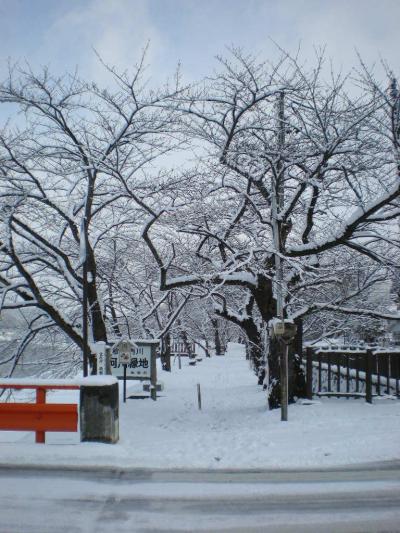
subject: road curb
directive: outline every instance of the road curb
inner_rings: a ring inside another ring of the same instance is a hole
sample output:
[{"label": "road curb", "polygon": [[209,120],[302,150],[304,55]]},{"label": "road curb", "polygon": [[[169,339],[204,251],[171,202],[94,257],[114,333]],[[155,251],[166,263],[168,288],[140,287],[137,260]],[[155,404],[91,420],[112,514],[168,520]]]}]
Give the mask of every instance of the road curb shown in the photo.
[{"label": "road curb", "polygon": [[206,475],[211,476],[230,475],[234,476],[251,475],[259,476],[266,475],[280,475],[344,473],[349,474],[359,472],[392,471],[400,471],[400,460],[387,461],[324,467],[296,468],[243,468],[239,469],[219,468],[212,469],[202,468],[178,468],[122,467],[110,465],[68,465],[61,463],[55,464],[41,463],[20,464],[22,463],[0,463],[0,475],[10,471],[51,473],[52,472],[63,472],[73,474],[88,474],[93,473],[99,475],[105,475],[109,477],[125,477],[150,478],[155,475],[192,475],[199,476]]}]

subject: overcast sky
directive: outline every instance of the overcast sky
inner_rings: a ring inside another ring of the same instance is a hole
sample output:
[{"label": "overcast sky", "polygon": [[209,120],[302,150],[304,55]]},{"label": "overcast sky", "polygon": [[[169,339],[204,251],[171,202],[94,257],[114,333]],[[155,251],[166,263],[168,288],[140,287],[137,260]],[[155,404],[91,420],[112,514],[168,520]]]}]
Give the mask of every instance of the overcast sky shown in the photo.
[{"label": "overcast sky", "polygon": [[301,45],[303,58],[312,60],[313,46],[327,45],[327,54],[332,57],[337,68],[349,69],[356,61],[355,48],[369,64],[384,57],[396,72],[400,71],[399,48],[400,0],[0,0],[0,75],[4,76],[8,58],[13,61],[26,60],[34,66],[42,64],[50,65],[53,71],[61,72],[79,67],[80,73],[101,82],[104,72],[92,49],[97,50],[106,61],[125,69],[137,60],[146,42],[151,41],[148,61],[151,65],[151,74],[160,79],[172,74],[179,60],[187,81],[199,78],[213,70],[216,54],[224,54],[227,46],[236,45],[266,58],[278,55],[273,40],[292,53]]}]

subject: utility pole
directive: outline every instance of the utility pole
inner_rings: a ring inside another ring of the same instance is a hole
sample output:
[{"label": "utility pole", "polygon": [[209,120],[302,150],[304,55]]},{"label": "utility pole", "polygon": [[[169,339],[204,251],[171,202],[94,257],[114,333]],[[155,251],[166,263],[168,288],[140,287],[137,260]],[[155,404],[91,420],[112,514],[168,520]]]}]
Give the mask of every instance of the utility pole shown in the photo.
[{"label": "utility pole", "polygon": [[[277,144],[279,157],[277,165],[275,179],[273,183],[271,203],[272,217],[272,229],[275,252],[275,288],[277,317],[282,321],[282,331],[284,331],[284,302],[283,279],[283,267],[281,255],[281,223],[279,218],[284,206],[284,163],[280,155],[285,145],[285,129],[284,100],[285,96],[282,90],[278,96],[278,125]],[[281,421],[288,421],[288,344],[284,342],[282,337],[278,337],[280,341],[279,345],[280,359],[280,377],[281,399]]]},{"label": "utility pole", "polygon": [[88,350],[88,281],[87,248],[88,243],[87,234],[87,220],[85,216],[82,221],[81,230],[81,252],[83,256],[82,296],[82,329],[83,351],[83,375],[84,377],[88,376],[88,361],[89,357]]}]

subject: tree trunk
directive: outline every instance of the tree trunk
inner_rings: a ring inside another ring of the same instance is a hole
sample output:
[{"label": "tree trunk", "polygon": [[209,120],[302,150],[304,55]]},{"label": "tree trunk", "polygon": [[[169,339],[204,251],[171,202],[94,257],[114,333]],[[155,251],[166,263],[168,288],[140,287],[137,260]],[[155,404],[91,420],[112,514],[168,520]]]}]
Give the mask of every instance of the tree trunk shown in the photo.
[{"label": "tree trunk", "polygon": [[92,329],[93,338],[94,342],[101,341],[107,342],[107,337],[106,328],[101,308],[100,307],[97,295],[97,291],[95,283],[91,282],[93,283],[88,283],[88,293],[89,315],[91,323]]},{"label": "tree trunk", "polygon": [[[301,366],[302,346],[302,328],[298,326],[298,331],[292,344],[289,348],[288,361],[288,399],[289,403],[294,403],[297,398],[306,398],[306,383],[304,373]],[[269,379],[268,388],[269,393],[268,402],[270,409],[280,408],[281,404],[280,367],[280,358],[284,345],[279,342],[275,339],[271,339],[270,344],[268,358]]]},{"label": "tree trunk", "polygon": [[279,408],[281,404],[280,368],[280,358],[282,346],[275,338],[271,338],[269,343],[268,362],[268,401],[269,409]]},{"label": "tree trunk", "polygon": [[108,291],[109,299],[108,306],[107,306],[110,311],[111,315],[111,324],[112,330],[115,336],[118,338],[122,336],[117,315],[114,304],[114,300],[113,293],[112,284],[110,281],[108,284]]},{"label": "tree trunk", "polygon": [[171,372],[171,337],[169,331],[164,337],[162,341],[162,347],[161,358],[162,366],[163,370]]},{"label": "tree trunk", "polygon": [[211,357],[210,350],[209,342],[207,338],[205,340],[205,354],[207,358],[210,358]]},{"label": "tree trunk", "polygon": [[[99,301],[96,280],[96,264],[93,251],[87,243],[88,248],[87,251],[87,269],[89,280],[87,286],[87,295],[89,311],[88,310],[90,324],[92,333],[92,338],[94,342],[102,341],[107,342],[107,334],[106,327],[101,307]],[[91,375],[97,375],[97,358],[91,354],[89,349],[89,361],[91,368]]]},{"label": "tree trunk", "polygon": [[289,352],[289,402],[294,403],[297,398],[306,398],[306,381],[303,369],[301,365],[301,362],[298,354],[290,351]]},{"label": "tree trunk", "polygon": [[216,319],[212,319],[211,322],[214,332],[214,337],[215,351],[216,355],[220,355],[222,354],[222,350],[220,334],[218,320]]},{"label": "tree trunk", "polygon": [[301,318],[295,321],[297,328],[296,335],[290,348],[289,353],[289,401],[294,402],[296,398],[306,398],[306,382],[304,372],[302,367],[303,351],[303,324]]},{"label": "tree trunk", "polygon": [[247,320],[247,321],[243,323],[243,328],[246,333],[247,339],[247,345],[246,356],[250,359],[251,363],[256,375],[258,375],[261,367],[263,352],[262,338],[258,329],[255,323],[251,320]]},{"label": "tree trunk", "polygon": [[[89,316],[89,320],[91,327],[92,334],[94,342],[102,341],[107,342],[107,337],[106,328],[104,320],[97,296],[97,291],[95,283],[93,282],[88,283],[88,294]],[[91,368],[90,374],[97,375],[97,360],[96,356],[92,355],[89,349],[89,361]]]},{"label": "tree trunk", "polygon": [[189,359],[191,359],[195,357],[192,351],[192,347],[188,337],[188,335],[186,331],[182,331],[181,333],[181,337],[185,348],[185,350],[188,354]]}]

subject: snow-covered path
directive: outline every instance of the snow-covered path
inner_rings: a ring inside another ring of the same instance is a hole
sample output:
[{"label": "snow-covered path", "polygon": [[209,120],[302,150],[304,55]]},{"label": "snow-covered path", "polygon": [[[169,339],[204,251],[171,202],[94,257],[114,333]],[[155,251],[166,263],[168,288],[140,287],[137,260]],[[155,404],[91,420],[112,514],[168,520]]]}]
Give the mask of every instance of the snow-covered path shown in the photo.
[{"label": "snow-covered path", "polygon": [[[48,434],[46,446],[32,444],[34,435],[0,432],[0,464],[13,464],[106,466],[120,468],[137,468],[143,467],[165,469],[183,468],[212,469],[255,469],[316,468],[396,459],[400,459],[400,402],[396,400],[375,400],[372,406],[362,400],[330,399],[315,402],[310,405],[298,404],[289,407],[289,422],[281,423],[279,411],[267,412],[265,394],[255,385],[255,377],[249,369],[241,345],[231,345],[227,355],[203,360],[192,368],[184,358],[181,371],[176,361],[171,373],[159,372],[159,378],[164,382],[165,388],[157,402],[149,400],[128,400],[126,404],[121,404],[120,427],[121,440],[118,445],[80,444],[76,434]],[[73,400],[75,392],[53,394],[60,401]],[[202,386],[202,411],[197,408],[197,382]],[[139,383],[128,386],[128,393],[139,389]]]}]

